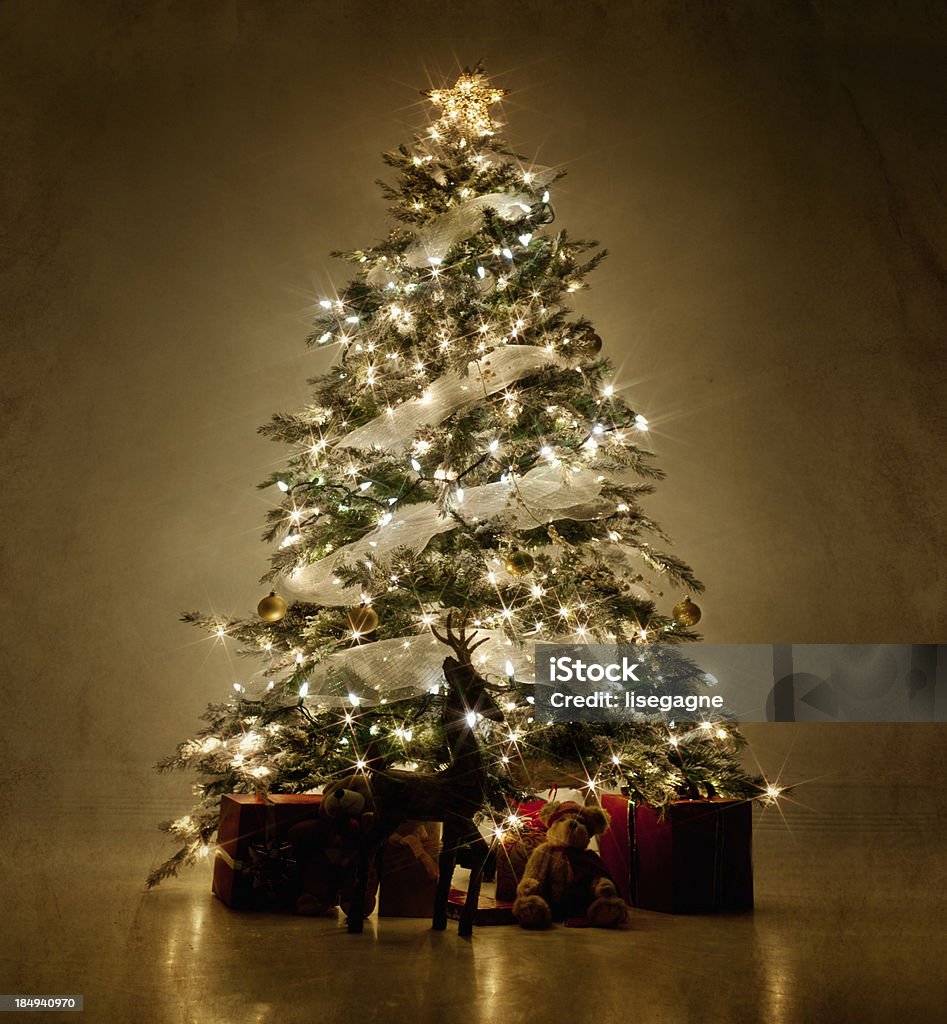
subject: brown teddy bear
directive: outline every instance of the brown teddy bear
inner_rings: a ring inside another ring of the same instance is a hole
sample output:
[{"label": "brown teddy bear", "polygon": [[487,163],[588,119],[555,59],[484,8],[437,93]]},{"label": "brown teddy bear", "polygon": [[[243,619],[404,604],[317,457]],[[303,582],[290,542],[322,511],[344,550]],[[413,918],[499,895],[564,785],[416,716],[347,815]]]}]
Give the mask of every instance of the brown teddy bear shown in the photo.
[{"label": "brown teddy bear", "polygon": [[[296,902],[296,912],[301,915],[316,916],[327,914],[339,906],[347,913],[351,890],[355,878],[358,855],[362,838],[370,827],[374,817],[369,788],[364,776],[351,776],[325,786],[317,819],[297,823],[289,830],[289,839],[294,845],[301,876],[302,890]],[[377,878],[372,874],[366,887],[365,914],[369,915],[374,907]]]},{"label": "brown teddy bear", "polygon": [[588,848],[591,837],[607,830],[609,817],[599,806],[583,806],[573,801],[559,802],[546,803],[539,815],[547,826],[546,840],[531,853],[512,908],[514,915],[523,928],[547,928],[552,922],[563,921],[569,926],[617,927],[628,919],[628,907],[618,895],[617,890],[598,854]]}]

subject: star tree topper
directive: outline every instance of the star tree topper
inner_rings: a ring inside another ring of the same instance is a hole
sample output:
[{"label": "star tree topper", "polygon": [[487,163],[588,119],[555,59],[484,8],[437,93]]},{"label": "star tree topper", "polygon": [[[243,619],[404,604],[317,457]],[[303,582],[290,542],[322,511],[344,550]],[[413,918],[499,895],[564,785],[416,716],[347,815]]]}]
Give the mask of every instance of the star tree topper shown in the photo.
[{"label": "star tree topper", "polygon": [[464,141],[494,134],[499,125],[490,115],[489,107],[501,100],[510,90],[491,87],[481,68],[480,64],[472,71],[465,67],[452,89],[425,90],[421,93],[444,112],[430,129],[432,138],[447,137],[456,137]]}]

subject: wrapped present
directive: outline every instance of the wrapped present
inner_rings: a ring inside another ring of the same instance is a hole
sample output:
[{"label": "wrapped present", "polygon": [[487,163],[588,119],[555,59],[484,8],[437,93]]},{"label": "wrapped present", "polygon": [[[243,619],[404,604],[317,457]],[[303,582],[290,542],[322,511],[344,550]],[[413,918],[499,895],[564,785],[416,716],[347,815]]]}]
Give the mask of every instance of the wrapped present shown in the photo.
[{"label": "wrapped present", "polygon": [[435,894],[438,878],[438,860],[440,849],[440,823],[406,821],[389,837],[382,850],[380,872],[379,917],[412,917],[431,918],[433,914]]},{"label": "wrapped present", "polygon": [[[481,893],[479,897],[478,907],[474,915],[474,924],[478,926],[491,925],[508,925],[516,923],[512,910],[512,902],[492,897],[487,894]],[[467,898],[467,891],[455,888],[451,888],[449,892],[447,911],[447,917],[455,921],[459,919]]]},{"label": "wrapped present", "polygon": [[496,887],[496,899],[513,902],[516,896],[516,888],[525,870],[526,865],[533,850],[545,841],[546,827],[539,817],[539,813],[545,801],[538,799],[516,807],[512,813],[519,819],[517,825],[505,832],[500,841],[497,852]]},{"label": "wrapped present", "polygon": [[222,796],[212,890],[229,908],[250,910],[281,909],[290,906],[298,894],[300,884],[294,849],[288,838],[289,829],[296,823],[317,817],[321,796],[309,794],[233,794]]},{"label": "wrapped present", "polygon": [[611,817],[610,829],[600,837],[600,853],[623,898],[633,906],[674,914],[745,911],[753,907],[752,854],[752,807],[746,800],[678,800],[659,810],[644,804],[635,805],[624,796],[602,793],[601,804]]}]

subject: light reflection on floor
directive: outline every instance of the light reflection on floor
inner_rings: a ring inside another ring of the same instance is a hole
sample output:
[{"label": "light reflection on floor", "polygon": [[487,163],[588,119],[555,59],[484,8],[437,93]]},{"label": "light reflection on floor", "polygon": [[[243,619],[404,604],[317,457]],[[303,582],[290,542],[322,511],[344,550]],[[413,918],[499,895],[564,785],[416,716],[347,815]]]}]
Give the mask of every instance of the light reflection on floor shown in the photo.
[{"label": "light reflection on floor", "polygon": [[518,1021],[755,1022],[888,1021],[911,1014],[919,1021],[940,1018],[945,880],[943,825],[935,813],[924,816],[915,800],[905,821],[877,810],[861,829],[841,805],[833,815],[828,792],[809,796],[810,809],[797,810],[792,835],[775,823],[758,822],[755,844],[757,910],[748,916],[687,918],[635,912],[633,928],[621,934],[559,928],[548,934],[526,933],[514,927],[480,928],[471,942],[458,939],[453,923],[447,933],[433,933],[423,920],[370,920],[362,937],[348,935],[341,920],[232,913],[209,895],[209,864],[147,894],[140,883],[152,860],[164,852],[144,808],[99,847],[100,836],[83,829],[89,813],[41,815],[19,834],[15,863],[7,861],[0,992],[83,993],[86,1021],[107,1024],[291,1024],[296,1021],[439,1021],[461,1009],[465,1021],[512,1024]]}]

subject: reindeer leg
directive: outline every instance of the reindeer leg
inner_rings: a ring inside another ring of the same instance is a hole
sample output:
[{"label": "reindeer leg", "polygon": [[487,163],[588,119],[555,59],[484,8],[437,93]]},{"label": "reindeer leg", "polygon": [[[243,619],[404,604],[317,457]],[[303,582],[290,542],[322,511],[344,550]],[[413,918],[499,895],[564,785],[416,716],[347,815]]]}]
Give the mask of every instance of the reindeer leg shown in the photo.
[{"label": "reindeer leg", "polygon": [[365,897],[370,868],[375,852],[375,847],[363,840],[359,847],[356,875],[353,887],[351,904],[347,918],[347,931],[352,934],[360,934],[363,930]]},{"label": "reindeer leg", "polygon": [[469,825],[470,830],[466,835],[466,843],[473,853],[473,864],[470,876],[466,900],[459,920],[458,933],[460,937],[472,937],[474,918],[479,902],[479,897],[484,868],[489,854],[489,847],[475,824],[471,821]]},{"label": "reindeer leg", "polygon": [[439,870],[439,875],[435,898],[432,926],[433,930],[445,930],[447,926],[447,905],[451,883],[456,861],[458,836],[455,830],[445,822],[443,827],[442,844],[438,862]]}]

